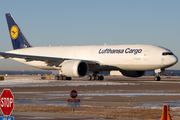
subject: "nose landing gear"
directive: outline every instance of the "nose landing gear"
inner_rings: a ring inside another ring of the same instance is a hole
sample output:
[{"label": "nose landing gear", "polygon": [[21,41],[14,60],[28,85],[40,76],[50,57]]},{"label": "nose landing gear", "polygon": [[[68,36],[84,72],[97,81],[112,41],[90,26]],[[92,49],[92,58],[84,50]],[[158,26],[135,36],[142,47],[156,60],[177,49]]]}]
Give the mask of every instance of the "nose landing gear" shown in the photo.
[{"label": "nose landing gear", "polygon": [[160,73],[165,71],[165,69],[156,69],[155,72],[156,74],[154,78],[155,81],[160,81],[161,80]]}]

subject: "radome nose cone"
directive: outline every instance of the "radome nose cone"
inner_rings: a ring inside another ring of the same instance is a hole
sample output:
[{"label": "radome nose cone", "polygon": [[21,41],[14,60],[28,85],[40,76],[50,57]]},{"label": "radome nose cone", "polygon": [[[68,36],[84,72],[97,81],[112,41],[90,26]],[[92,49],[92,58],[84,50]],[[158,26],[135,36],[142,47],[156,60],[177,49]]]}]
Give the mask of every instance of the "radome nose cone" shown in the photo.
[{"label": "radome nose cone", "polygon": [[178,58],[175,56],[173,57],[172,58],[172,63],[175,64],[178,62]]}]

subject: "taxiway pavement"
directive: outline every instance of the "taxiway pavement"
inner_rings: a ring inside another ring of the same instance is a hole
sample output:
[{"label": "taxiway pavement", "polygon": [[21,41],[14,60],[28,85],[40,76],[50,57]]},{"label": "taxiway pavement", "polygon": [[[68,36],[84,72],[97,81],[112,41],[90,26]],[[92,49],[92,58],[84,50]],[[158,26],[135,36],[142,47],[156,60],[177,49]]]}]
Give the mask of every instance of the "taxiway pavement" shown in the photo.
[{"label": "taxiway pavement", "polygon": [[[86,78],[78,79],[74,79],[71,81],[58,81],[53,79],[47,80],[40,80],[40,77],[32,77],[22,76],[24,77],[7,76],[4,81],[0,81],[0,92],[4,89],[11,89],[14,95],[15,99],[15,106],[14,110],[12,114],[15,118],[20,120],[25,118],[30,120],[33,119],[45,119],[45,118],[54,120],[59,119],[59,120],[66,119],[86,120],[87,119],[114,119],[125,120],[134,119],[136,120],[144,118],[147,119],[159,119],[161,115],[162,111],[162,106],[166,104],[170,105],[171,112],[172,114],[172,118],[175,118],[176,120],[180,119],[180,77],[174,76],[162,77],[162,81],[153,81],[153,76],[144,76],[140,78],[133,78],[118,76],[111,76],[105,77],[105,81],[87,81]],[[77,111],[73,113],[70,108],[65,109],[67,104],[67,99],[70,99],[70,90],[74,90],[78,91],[78,95],[77,99],[81,99],[81,104],[82,108],[76,108]],[[143,113],[143,109],[153,116],[153,118],[151,117],[147,118],[147,113]],[[61,110],[53,110],[57,106],[61,107],[61,106],[65,107]],[[88,112],[86,107],[92,107],[93,109]],[[42,107],[43,104],[45,108],[39,109],[35,107]],[[132,114],[132,112],[137,110],[137,113]],[[98,108],[101,108],[105,106],[104,110]],[[113,110],[117,109],[118,110],[111,113]],[[138,113],[141,110],[140,115]],[[51,109],[49,108],[55,106]],[[28,109],[24,109],[28,107]]]}]

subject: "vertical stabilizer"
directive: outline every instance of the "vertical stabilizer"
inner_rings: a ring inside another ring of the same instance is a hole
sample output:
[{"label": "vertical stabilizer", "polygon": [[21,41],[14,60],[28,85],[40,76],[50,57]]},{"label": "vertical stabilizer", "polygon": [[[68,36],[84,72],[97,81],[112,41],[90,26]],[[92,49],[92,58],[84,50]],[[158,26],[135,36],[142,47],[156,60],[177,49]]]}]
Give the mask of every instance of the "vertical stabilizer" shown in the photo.
[{"label": "vertical stabilizer", "polygon": [[13,47],[13,49],[18,49],[31,47],[31,46],[23,34],[19,27],[10,13],[5,14],[6,16],[6,18],[8,26],[11,39]]}]

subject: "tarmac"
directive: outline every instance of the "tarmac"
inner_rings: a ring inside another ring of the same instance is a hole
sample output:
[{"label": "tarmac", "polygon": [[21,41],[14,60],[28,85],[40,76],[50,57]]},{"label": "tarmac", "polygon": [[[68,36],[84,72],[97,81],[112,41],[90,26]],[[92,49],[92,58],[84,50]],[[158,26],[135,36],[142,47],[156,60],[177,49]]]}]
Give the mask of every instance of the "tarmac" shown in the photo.
[{"label": "tarmac", "polygon": [[[15,98],[14,110],[11,115],[17,120],[27,119],[28,120],[38,120],[42,119],[59,120],[82,120],[101,119],[124,120],[140,120],[144,119],[149,120],[155,120],[160,119],[162,112],[162,108],[164,104],[168,104],[170,107],[170,112],[172,119],[180,120],[180,77],[176,76],[162,76],[162,81],[154,81],[152,76],[145,76],[138,78],[133,78],[118,76],[105,76],[105,81],[87,81],[86,78],[76,79],[71,80],[73,81],[58,81],[53,78],[49,80],[40,80],[40,77],[34,76],[7,76],[4,81],[0,81],[0,92],[4,89],[11,89]],[[70,94],[71,90],[76,90],[78,93],[77,99],[81,99],[81,108],[76,108],[73,112],[71,108],[67,108],[67,100],[71,99]]]}]

